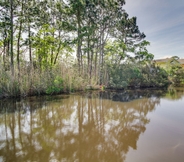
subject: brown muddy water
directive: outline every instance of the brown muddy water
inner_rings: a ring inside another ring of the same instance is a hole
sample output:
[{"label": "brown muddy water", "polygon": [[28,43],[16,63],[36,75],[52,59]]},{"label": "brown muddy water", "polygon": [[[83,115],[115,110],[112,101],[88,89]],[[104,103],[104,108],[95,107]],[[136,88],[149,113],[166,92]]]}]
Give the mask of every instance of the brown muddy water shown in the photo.
[{"label": "brown muddy water", "polygon": [[50,97],[49,96],[41,97],[32,97],[21,100],[0,100],[0,161],[5,162],[184,162],[184,88],[171,88],[170,86],[169,90],[132,90],[113,92],[108,91],[98,92],[100,91],[87,92],[82,94],[62,95]]}]

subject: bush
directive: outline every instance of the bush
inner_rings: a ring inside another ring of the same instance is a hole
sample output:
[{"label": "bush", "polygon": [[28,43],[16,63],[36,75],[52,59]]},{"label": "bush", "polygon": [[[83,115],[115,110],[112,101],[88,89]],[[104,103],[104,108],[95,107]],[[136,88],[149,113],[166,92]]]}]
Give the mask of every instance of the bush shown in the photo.
[{"label": "bush", "polygon": [[109,67],[109,85],[107,85],[111,88],[116,88],[121,89],[119,88],[134,87],[163,87],[168,85],[169,83],[168,76],[167,72],[159,67],[155,67],[154,64],[146,65],[142,65],[133,63],[131,64],[127,64],[115,65],[111,67]]},{"label": "bush", "polygon": [[46,90],[46,94],[57,94],[62,92],[63,90],[63,79],[61,77],[57,76],[56,75],[55,79],[53,79],[51,83],[50,82],[50,86],[49,84]]}]

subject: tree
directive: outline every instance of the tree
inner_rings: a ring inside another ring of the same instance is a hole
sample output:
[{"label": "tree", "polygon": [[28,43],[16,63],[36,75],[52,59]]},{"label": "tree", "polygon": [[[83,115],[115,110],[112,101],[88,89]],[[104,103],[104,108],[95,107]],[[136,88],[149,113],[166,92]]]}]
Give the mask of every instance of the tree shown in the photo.
[{"label": "tree", "polygon": [[135,55],[135,59],[138,60],[139,63],[144,63],[149,62],[149,63],[154,59],[154,55],[150,53],[148,53],[148,51],[146,47],[151,44],[149,43],[151,42],[149,42],[145,40],[144,40],[139,43],[135,45],[134,50]]},{"label": "tree", "polygon": [[19,23],[19,27],[17,35],[17,60],[18,70],[18,74],[20,71],[20,48],[21,44],[22,32],[23,28],[24,16],[23,18],[24,7],[25,3],[24,5],[24,0],[20,0],[19,5],[20,3],[21,8],[20,6],[20,16],[18,18]]},{"label": "tree", "polygon": [[2,48],[1,52],[3,59],[4,69],[7,70],[8,70],[10,66],[9,61],[10,63],[9,59],[10,51],[10,25],[11,27],[10,18],[10,4],[8,0],[6,1],[0,1],[0,30],[1,30],[0,34],[0,38],[2,42],[3,47]]},{"label": "tree", "polygon": [[[137,25],[136,17],[128,18],[128,14],[126,12],[122,13],[120,18],[117,23],[117,27],[112,31],[112,35],[126,46],[126,48],[123,47],[122,50],[123,54],[129,57],[128,52],[132,53],[136,52],[135,51],[136,44],[138,44],[146,37],[144,33],[141,33]],[[121,60],[125,57],[121,56],[123,57],[120,57],[119,62],[121,62]]]},{"label": "tree", "polygon": [[179,61],[179,57],[178,56],[174,56],[170,58],[167,63],[167,70],[169,74],[169,77],[172,83],[176,85],[179,85],[184,82],[184,71],[182,67],[182,66]]}]

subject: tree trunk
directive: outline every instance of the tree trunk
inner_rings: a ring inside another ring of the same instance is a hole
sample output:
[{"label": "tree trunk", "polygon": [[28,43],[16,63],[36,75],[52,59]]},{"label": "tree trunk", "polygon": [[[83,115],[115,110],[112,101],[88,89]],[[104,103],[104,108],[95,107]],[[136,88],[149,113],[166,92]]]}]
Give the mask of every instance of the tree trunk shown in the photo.
[{"label": "tree trunk", "polygon": [[92,70],[93,64],[92,66],[93,62],[93,57],[94,55],[93,46],[91,52],[90,66],[89,72],[90,78],[90,83],[91,85],[92,74]]},{"label": "tree trunk", "polygon": [[[90,42],[89,37],[88,35],[87,46],[87,71],[90,75],[90,53],[89,48],[90,50]],[[90,77],[89,76],[89,78],[90,78]],[[89,81],[90,83],[90,80]]]},{"label": "tree trunk", "polygon": [[32,50],[31,37],[31,30],[30,21],[29,19],[28,28],[28,32],[29,46],[29,57],[30,65],[32,68]]},{"label": "tree trunk", "polygon": [[[95,63],[94,61],[94,67],[95,77],[95,81],[97,81],[98,75],[97,71],[97,67],[98,53],[96,48],[95,55],[95,61],[94,59]],[[98,47],[98,43],[97,41],[97,45]]]},{"label": "tree trunk", "polygon": [[103,58],[104,54],[104,31],[103,31],[99,34],[101,34],[100,39],[100,54],[99,58],[100,56],[99,61],[99,84],[102,85],[103,83],[103,63],[104,59],[103,61],[104,57]]},{"label": "tree trunk", "polygon": [[77,35],[78,39],[77,37],[78,40],[77,45],[77,58],[78,64],[79,74],[81,74],[81,48],[82,44],[81,31],[81,19],[80,8],[78,8],[77,13],[77,18],[78,30]]},{"label": "tree trunk", "polygon": [[[58,56],[59,56],[59,51],[60,53],[62,43],[61,38],[61,30],[57,31],[59,32],[59,37],[58,35],[60,42],[59,40],[59,45],[58,46],[56,55],[54,59],[54,64],[56,64]],[[62,21],[61,18],[60,21]]]},{"label": "tree trunk", "polygon": [[20,42],[22,31],[22,26],[23,20],[22,22],[23,14],[23,0],[21,2],[21,15],[20,16],[21,20],[20,18],[19,30],[18,34],[17,47],[17,58],[18,72],[18,76],[19,78],[20,68]]},{"label": "tree trunk", "polygon": [[13,54],[13,24],[14,26],[13,19],[13,0],[10,0],[10,53],[11,63],[10,61],[11,73],[13,77],[14,75],[14,63],[13,59],[14,55]]}]

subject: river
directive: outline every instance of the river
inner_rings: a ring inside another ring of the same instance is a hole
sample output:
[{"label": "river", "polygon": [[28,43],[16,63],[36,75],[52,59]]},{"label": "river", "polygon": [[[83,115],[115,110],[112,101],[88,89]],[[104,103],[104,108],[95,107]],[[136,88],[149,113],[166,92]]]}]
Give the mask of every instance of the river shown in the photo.
[{"label": "river", "polygon": [[92,91],[84,92],[68,95],[46,96],[38,97],[31,97],[23,99],[11,100],[8,99],[0,101],[0,161],[5,162],[156,162],[183,162],[184,156],[184,88],[175,88],[171,87],[167,90],[149,90],[151,89],[139,90],[111,91]]}]

